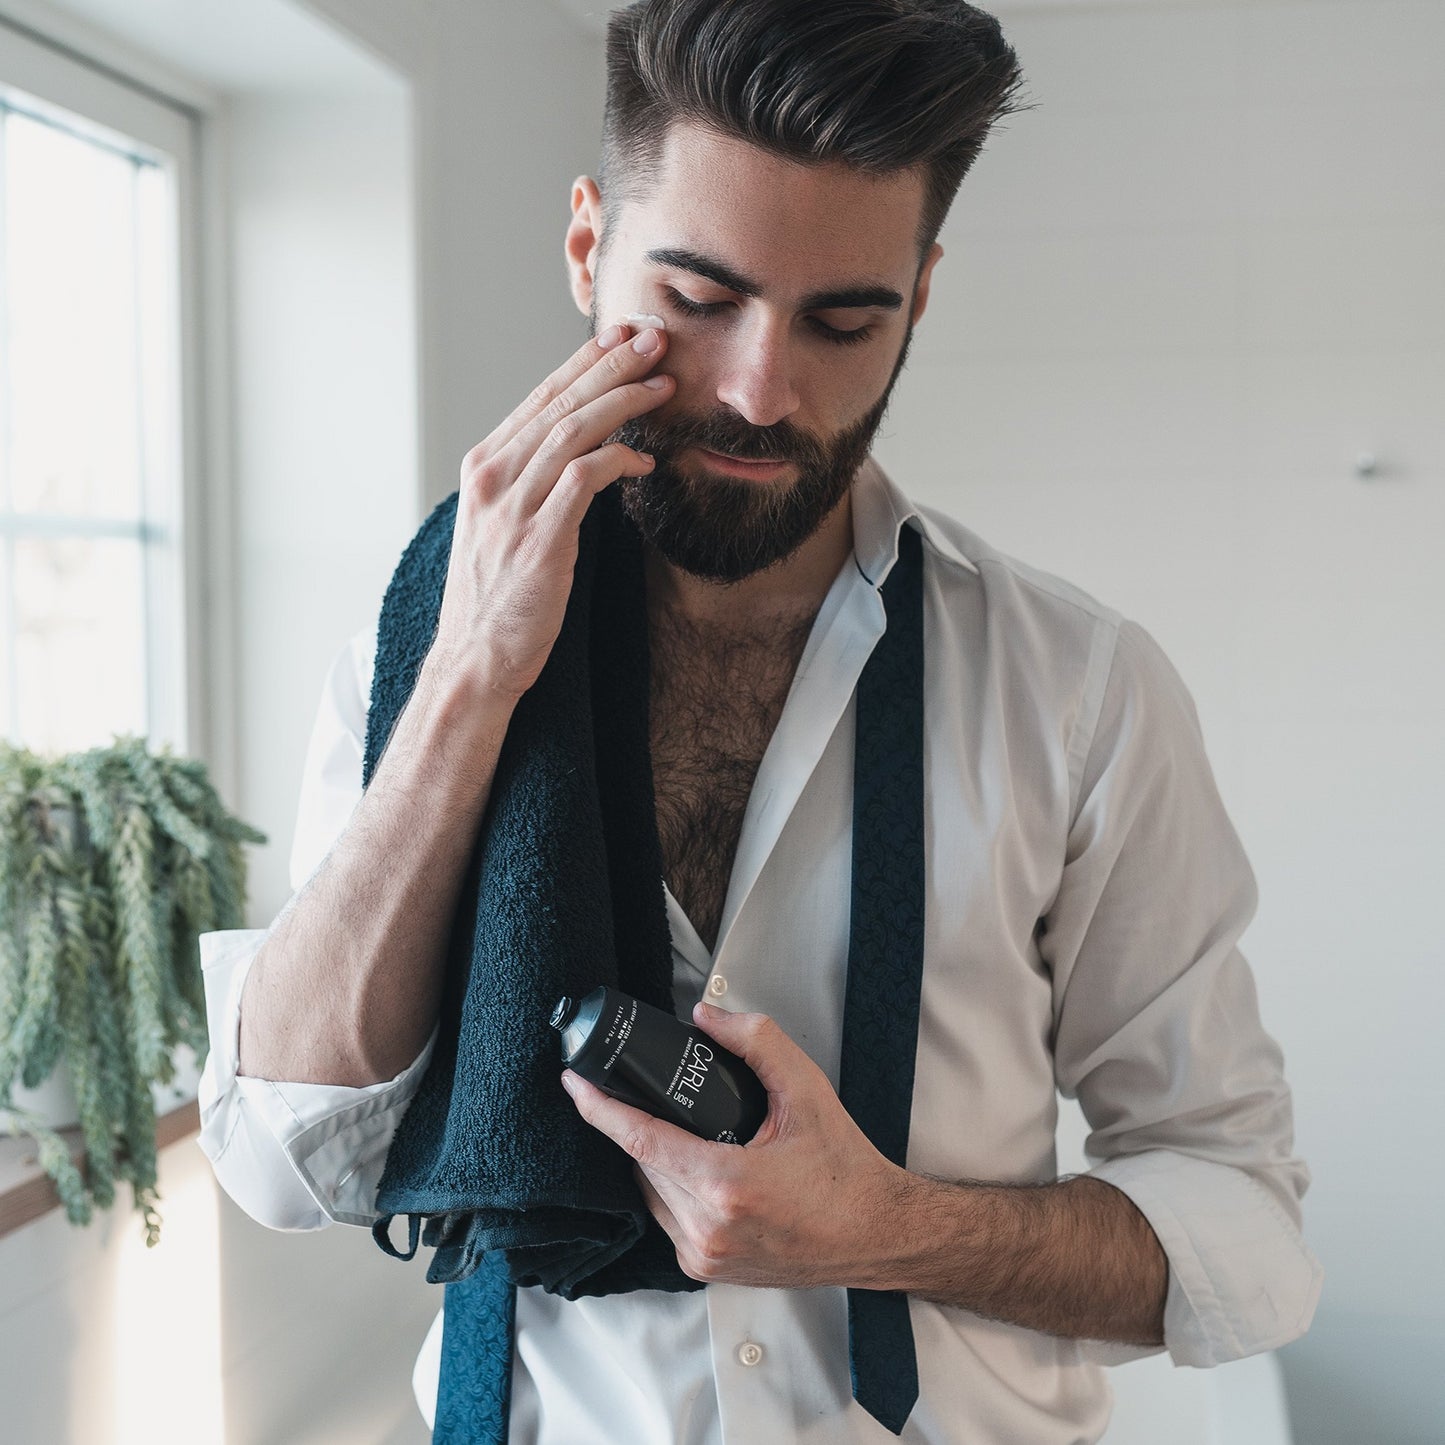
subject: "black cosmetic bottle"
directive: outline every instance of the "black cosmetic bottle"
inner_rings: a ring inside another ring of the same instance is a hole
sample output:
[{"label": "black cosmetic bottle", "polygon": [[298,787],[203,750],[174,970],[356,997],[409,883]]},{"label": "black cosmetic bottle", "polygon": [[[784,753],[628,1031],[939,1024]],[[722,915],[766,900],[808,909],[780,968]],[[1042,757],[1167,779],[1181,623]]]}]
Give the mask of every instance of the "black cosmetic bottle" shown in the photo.
[{"label": "black cosmetic bottle", "polygon": [[600,986],[578,1001],[564,995],[548,1022],[562,1034],[562,1058],[569,1068],[610,1095],[711,1141],[744,1144],[756,1134],[768,1112],[767,1095],[756,1075],[742,1059],[685,1022],[620,991]]}]

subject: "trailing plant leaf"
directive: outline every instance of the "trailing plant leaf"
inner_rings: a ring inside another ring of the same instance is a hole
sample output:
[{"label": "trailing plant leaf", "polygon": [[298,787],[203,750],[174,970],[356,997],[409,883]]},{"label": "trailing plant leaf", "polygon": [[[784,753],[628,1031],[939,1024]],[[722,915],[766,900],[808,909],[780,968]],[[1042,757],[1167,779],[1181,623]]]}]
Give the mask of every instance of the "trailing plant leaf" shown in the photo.
[{"label": "trailing plant leaf", "polygon": [[0,1122],[10,1134],[26,1134],[37,1146],[39,1164],[54,1182],[70,1222],[79,1225],[87,1225],[92,1217],[92,1200],[65,1140],[31,1112],[13,1108],[0,1108]]},{"label": "trailing plant leaf", "polygon": [[[201,1057],[207,1046],[204,998],[197,941],[200,932],[243,926],[245,886],[244,842],[265,843],[265,835],[228,813],[198,760],[148,752],[142,738],[118,736],[109,747],[48,759],[0,742],[0,1127],[32,1137],[74,1223],[86,1223],[94,1206],[110,1207],[118,1181],[128,1181],[150,1245],[160,1239],[152,1085],[172,1079],[174,1047],[185,1042]],[[84,1154],[83,1176],[64,1137],[11,1102],[16,1080],[35,1088],[59,1060],[66,1064],[77,1101]]]},{"label": "trailing plant leaf", "polygon": [[21,1010],[14,1027],[11,1047],[21,1067],[21,1080],[26,1088],[34,1089],[48,1074],[58,1048],[54,1017],[57,998],[57,968],[58,936],[47,882],[44,851],[38,847],[33,853],[27,883],[30,899],[24,935],[27,966]]},{"label": "trailing plant leaf", "polygon": [[116,902],[118,955],[121,975],[126,985],[129,1031],[138,1069],[149,1077],[157,1077],[164,1052],[164,1013],[161,944],[155,929],[152,865],[155,846],[154,827],[139,797],[127,787],[120,810],[116,838],[110,855],[112,892]]},{"label": "trailing plant leaf", "polygon": [[95,1041],[87,978],[95,951],[86,930],[84,879],[73,876],[82,871],[78,859],[71,858],[71,874],[56,885],[56,904],[62,940],[63,967],[59,990],[59,1015],[65,1038],[73,1044],[84,1044],[67,1050],[67,1063],[80,1117],[87,1166],[86,1179],[95,1204],[108,1209],[114,1201],[114,1130],[106,1104],[99,1049]]}]

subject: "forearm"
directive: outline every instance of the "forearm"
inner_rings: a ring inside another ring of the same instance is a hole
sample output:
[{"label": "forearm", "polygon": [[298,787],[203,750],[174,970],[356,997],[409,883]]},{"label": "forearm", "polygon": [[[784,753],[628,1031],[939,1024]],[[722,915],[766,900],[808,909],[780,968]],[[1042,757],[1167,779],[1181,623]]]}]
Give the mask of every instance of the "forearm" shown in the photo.
[{"label": "forearm", "polygon": [[448,935],[468,859],[487,800],[512,707],[462,680],[463,674],[429,655],[378,765],[342,834],[314,875],[277,919],[250,969],[241,1000],[239,1072],[274,1079],[359,1086],[391,1078],[418,1055],[434,1025],[439,1010]]},{"label": "forearm", "polygon": [[897,1213],[890,1218],[888,1236],[894,1245],[873,1288],[900,1290],[939,1303],[960,1307],[982,1316],[1059,1336],[1147,1345],[1162,1345],[1168,1262],[1151,1227],[1126,1194],[1101,1180],[1082,1175],[1053,1185],[1019,1186],[968,1182],[955,1184],[908,1173],[899,1186]]}]

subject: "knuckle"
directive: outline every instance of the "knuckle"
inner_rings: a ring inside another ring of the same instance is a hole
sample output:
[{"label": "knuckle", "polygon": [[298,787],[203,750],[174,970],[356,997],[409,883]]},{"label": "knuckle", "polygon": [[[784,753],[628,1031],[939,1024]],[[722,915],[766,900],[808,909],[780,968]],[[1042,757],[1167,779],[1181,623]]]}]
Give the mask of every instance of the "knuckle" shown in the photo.
[{"label": "knuckle", "polygon": [[753,1211],[753,1202],[744,1187],[734,1182],[725,1182],[717,1187],[712,1201],[713,1207],[721,1218],[729,1224],[740,1223],[750,1218]]},{"label": "knuckle", "polygon": [[569,413],[556,422],[551,429],[551,442],[560,449],[568,450],[575,449],[581,440],[581,427],[574,414]]},{"label": "knuckle", "polygon": [[475,455],[477,448],[468,454],[468,462],[464,468],[463,479],[474,490],[484,495],[490,495],[498,491],[504,484],[503,467],[498,457],[492,454]]},{"label": "knuckle", "polygon": [[715,1271],[688,1246],[684,1245],[677,1248],[677,1257],[679,1266],[688,1277],[705,1283],[712,1282]]},{"label": "knuckle", "polygon": [[565,394],[559,394],[551,397],[538,413],[538,421],[550,431],[570,415],[572,408],[568,403]]},{"label": "knuckle", "polygon": [[634,1125],[627,1130],[621,1142],[624,1150],[634,1161],[645,1166],[650,1162],[653,1151],[648,1130],[640,1125]]},{"label": "knuckle", "polygon": [[707,1278],[715,1276],[727,1263],[735,1252],[731,1236],[725,1228],[711,1226],[702,1231],[694,1243],[693,1257]]},{"label": "knuckle", "polygon": [[542,409],[555,402],[554,380],[548,378],[535,386],[529,394],[521,409],[525,411]]},{"label": "knuckle", "polygon": [[747,1035],[754,1040],[765,1040],[777,1031],[778,1027],[774,1019],[769,1015],[762,1013],[749,1013],[741,1016],[740,1020]]},{"label": "knuckle", "polygon": [[622,376],[630,373],[641,358],[630,343],[615,348],[607,354],[607,364],[610,371],[614,376]]},{"label": "knuckle", "polygon": [[580,490],[588,485],[589,469],[585,458],[576,458],[565,465],[558,479],[558,484],[565,486],[570,489]]}]

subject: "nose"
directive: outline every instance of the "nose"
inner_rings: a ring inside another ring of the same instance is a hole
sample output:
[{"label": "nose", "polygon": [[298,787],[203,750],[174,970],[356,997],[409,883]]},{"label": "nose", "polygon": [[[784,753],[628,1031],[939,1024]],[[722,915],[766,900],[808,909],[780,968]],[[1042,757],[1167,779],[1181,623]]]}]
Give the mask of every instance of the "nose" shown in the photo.
[{"label": "nose", "polygon": [[786,321],[760,318],[754,324],[739,328],[726,352],[725,370],[717,386],[717,398],[754,426],[770,426],[796,411],[800,402],[792,380],[792,361]]}]

